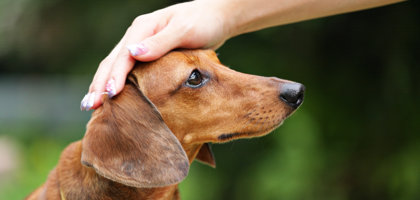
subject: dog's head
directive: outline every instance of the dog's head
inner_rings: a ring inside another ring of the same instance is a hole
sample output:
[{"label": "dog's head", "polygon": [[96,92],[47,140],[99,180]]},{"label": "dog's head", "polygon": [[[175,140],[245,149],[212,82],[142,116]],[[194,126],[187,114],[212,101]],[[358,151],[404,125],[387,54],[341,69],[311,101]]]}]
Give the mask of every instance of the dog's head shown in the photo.
[{"label": "dog's head", "polygon": [[82,163],[88,167],[92,167],[102,176],[123,184],[136,187],[159,187],[178,183],[187,175],[190,162],[183,148],[200,145],[201,149],[196,158],[214,166],[214,161],[207,143],[211,142],[215,143],[226,142],[234,139],[255,137],[265,135],[277,127],[302,103],[304,88],[301,84],[276,78],[256,76],[237,72],[222,65],[213,51],[207,50],[185,50],[172,52],[156,61],[148,63],[139,63],[129,75],[125,88],[121,93],[112,99],[105,99],[103,106],[97,109],[93,114],[83,141]]}]

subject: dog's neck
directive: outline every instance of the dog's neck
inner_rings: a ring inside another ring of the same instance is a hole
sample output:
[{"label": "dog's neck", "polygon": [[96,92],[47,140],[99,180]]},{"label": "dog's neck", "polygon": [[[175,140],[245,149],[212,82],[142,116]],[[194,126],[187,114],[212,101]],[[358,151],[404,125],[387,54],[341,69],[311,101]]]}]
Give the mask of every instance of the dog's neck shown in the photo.
[{"label": "dog's neck", "polygon": [[199,151],[203,144],[182,144],[183,148],[187,155],[189,160],[190,166],[196,157]]}]

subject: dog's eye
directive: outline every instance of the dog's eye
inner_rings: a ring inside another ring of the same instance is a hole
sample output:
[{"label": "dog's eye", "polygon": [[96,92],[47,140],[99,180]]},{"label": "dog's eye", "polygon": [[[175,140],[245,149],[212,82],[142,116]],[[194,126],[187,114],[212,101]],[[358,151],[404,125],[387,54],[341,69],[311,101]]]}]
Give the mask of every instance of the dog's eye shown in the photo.
[{"label": "dog's eye", "polygon": [[186,80],[186,85],[190,87],[196,88],[201,86],[202,85],[204,80],[201,74],[198,70],[194,70],[190,75],[187,81]]}]

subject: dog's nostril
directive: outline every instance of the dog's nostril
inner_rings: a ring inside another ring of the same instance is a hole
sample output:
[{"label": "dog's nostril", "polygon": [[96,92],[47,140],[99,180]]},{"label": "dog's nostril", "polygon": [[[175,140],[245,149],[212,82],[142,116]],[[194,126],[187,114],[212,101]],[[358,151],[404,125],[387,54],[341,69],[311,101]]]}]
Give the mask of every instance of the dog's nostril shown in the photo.
[{"label": "dog's nostril", "polygon": [[303,101],[304,94],[305,88],[302,84],[296,83],[284,83],[281,89],[280,95],[280,99],[289,105],[294,108],[297,108]]}]

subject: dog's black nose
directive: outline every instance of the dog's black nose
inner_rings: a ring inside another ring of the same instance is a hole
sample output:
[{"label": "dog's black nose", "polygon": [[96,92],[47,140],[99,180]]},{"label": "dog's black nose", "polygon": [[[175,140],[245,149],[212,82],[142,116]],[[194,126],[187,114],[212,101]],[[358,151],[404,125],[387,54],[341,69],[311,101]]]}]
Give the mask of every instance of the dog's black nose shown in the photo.
[{"label": "dog's black nose", "polygon": [[281,89],[280,96],[279,96],[281,100],[288,104],[290,106],[294,108],[297,108],[303,101],[304,93],[305,89],[304,85],[297,83],[284,83]]}]

